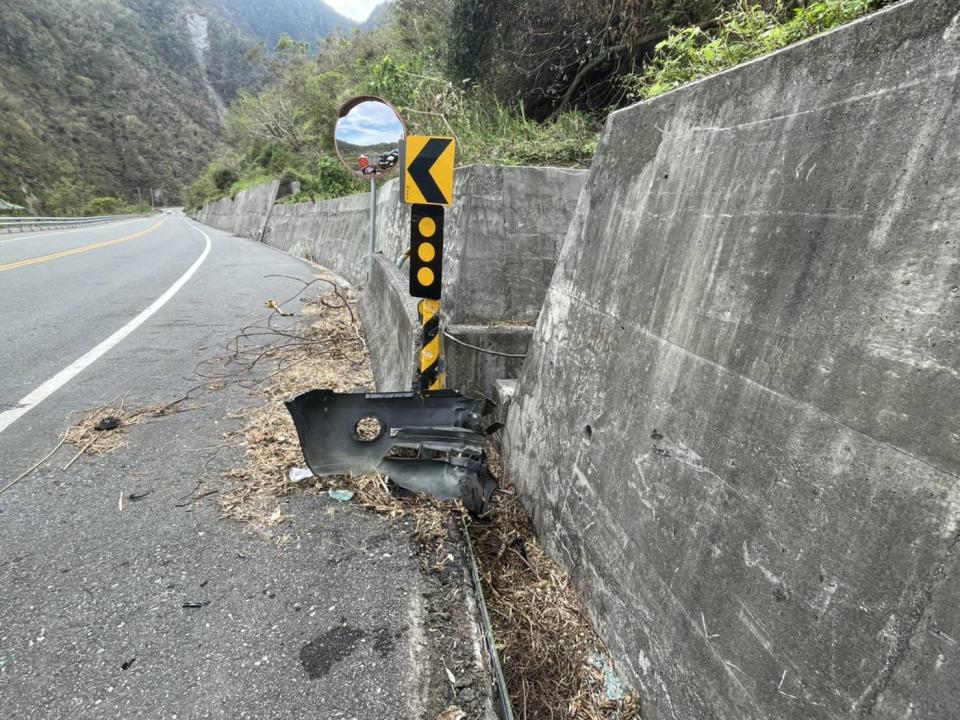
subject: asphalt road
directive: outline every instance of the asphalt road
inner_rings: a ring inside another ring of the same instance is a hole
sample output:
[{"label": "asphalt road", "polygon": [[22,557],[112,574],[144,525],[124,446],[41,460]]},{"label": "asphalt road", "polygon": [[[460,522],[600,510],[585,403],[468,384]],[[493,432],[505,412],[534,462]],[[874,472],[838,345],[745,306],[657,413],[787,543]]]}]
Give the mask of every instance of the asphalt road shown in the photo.
[{"label": "asphalt road", "polygon": [[[223,470],[240,461],[238,449],[219,449],[230,411],[257,400],[250,392],[233,385],[204,397],[201,408],[134,426],[120,451],[102,458],[83,458],[64,471],[75,450],[65,446],[35,472],[0,494],[0,718],[395,718],[416,716],[417,669],[412,661],[423,580],[404,527],[326,499],[306,496],[290,500],[290,543],[281,547],[234,523],[219,521],[214,497],[189,502],[198,485],[212,487]],[[196,383],[195,365],[219,353],[239,327],[265,316],[264,301],[292,296],[299,284],[270,274],[312,279],[315,268],[270,248],[197,225],[181,217],[168,215],[67,232],[0,236],[0,488],[43,458],[77,416],[125,394],[128,408],[175,400]],[[118,498],[144,494],[120,510]]]}]

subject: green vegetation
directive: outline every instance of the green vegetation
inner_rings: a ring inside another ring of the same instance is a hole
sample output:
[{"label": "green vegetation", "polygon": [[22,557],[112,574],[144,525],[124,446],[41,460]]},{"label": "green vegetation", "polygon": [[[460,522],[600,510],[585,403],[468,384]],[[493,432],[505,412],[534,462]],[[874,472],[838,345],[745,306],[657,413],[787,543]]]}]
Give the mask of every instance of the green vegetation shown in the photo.
[{"label": "green vegetation", "polygon": [[327,198],[362,191],[367,186],[339,166],[332,140],[335,112],[352,95],[377,94],[392,102],[404,116],[410,132],[456,136],[459,163],[587,165],[595,149],[598,132],[608,112],[826,30],[890,2],[886,0],[516,0],[394,0],[346,37],[325,36],[313,45],[306,43],[347,22],[318,0],[21,0],[0,7],[0,195],[35,212],[81,213],[92,198],[118,198],[127,203],[160,189],[163,203],[184,200],[192,206],[276,178],[301,184],[295,200]]},{"label": "green vegetation", "polygon": [[[256,42],[240,32],[206,0],[20,0],[0,4],[0,194],[36,213],[59,211],[45,204],[51,189],[63,180],[90,185],[98,196],[118,196],[130,202],[154,188],[164,192],[166,201],[175,201],[184,183],[196,177],[210,157],[222,131],[212,91],[229,101],[238,87],[256,88],[260,70],[245,57]],[[205,67],[199,63],[184,18],[187,12],[206,13],[211,47],[205,58]]]},{"label": "green vegetation", "polygon": [[147,213],[153,209],[147,204],[140,204],[132,205],[128,203],[120,198],[112,197],[96,197],[85,203],[83,210],[83,215],[88,217],[99,216],[118,215],[136,213]]},{"label": "green vegetation", "polygon": [[309,42],[314,42],[336,32],[343,34],[350,31],[355,25],[351,20],[340,15],[320,0],[284,0],[268,8],[262,0],[215,0],[224,13],[232,19],[238,26],[249,34],[264,41],[271,46],[275,45],[283,34],[287,34],[298,40]]},{"label": "green vegetation", "polygon": [[695,26],[677,30],[656,46],[653,58],[642,73],[625,75],[623,81],[630,99],[654,97],[703,77],[782,48],[857,18],[885,4],[882,0],[823,0],[788,11],[781,2],[770,12],[759,5],[743,4],[720,15],[714,29],[705,29]]},{"label": "green vegetation", "polygon": [[121,198],[109,196],[96,196],[94,188],[87,183],[69,178],[63,178],[46,191],[43,205],[54,215],[75,217],[82,216],[101,216],[148,212],[152,209],[148,203],[131,204]]},{"label": "green vegetation", "polygon": [[[271,81],[260,94],[242,93],[229,109],[223,148],[186,194],[187,205],[196,206],[212,199],[233,194],[268,177],[301,182],[301,193],[293,200],[322,199],[363,191],[368,187],[340,166],[332,140],[336,114],[341,104],[354,95],[378,95],[393,103],[404,117],[410,133],[452,135],[458,139],[458,163],[586,165],[595,150],[599,122],[579,110],[562,114],[555,123],[543,124],[527,118],[520,103],[501,99],[477,85],[452,78],[448,61],[450,4],[420,0],[399,0],[375,33],[355,33],[350,38],[328,39],[313,56],[308,45],[282,36],[270,65]],[[231,173],[239,179],[229,185],[215,180],[222,173]]]},{"label": "green vegetation", "polygon": [[655,95],[844,23],[890,2],[886,0],[819,0],[812,2],[721,0],[613,0],[608,3],[560,0],[397,0],[375,33],[325,41],[314,55],[307,44],[282,35],[270,64],[270,82],[261,93],[242,92],[229,110],[224,144],[216,158],[186,194],[193,207],[275,177],[301,182],[301,192],[289,201],[322,199],[365,190],[366,186],[339,167],[332,141],[334,118],[340,103],[355,95],[377,95],[397,106],[412,133],[456,136],[458,143],[458,163],[537,164],[585,166],[594,152],[600,124],[609,110]]}]

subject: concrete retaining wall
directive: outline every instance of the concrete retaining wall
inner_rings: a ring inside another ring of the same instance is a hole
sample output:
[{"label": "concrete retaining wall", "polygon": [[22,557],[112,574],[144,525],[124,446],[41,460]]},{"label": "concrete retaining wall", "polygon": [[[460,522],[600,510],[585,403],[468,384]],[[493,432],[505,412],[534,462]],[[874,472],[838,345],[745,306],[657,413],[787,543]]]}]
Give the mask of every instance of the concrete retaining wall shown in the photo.
[{"label": "concrete retaining wall", "polygon": [[235,196],[222,199],[204,206],[197,215],[197,220],[203,223],[242,237],[259,240],[261,239],[278,194],[281,183],[277,180],[266,184],[242,191]]},{"label": "concrete retaining wall", "polygon": [[[368,193],[331,200],[293,204],[280,204],[275,206],[263,239],[266,243],[329,268],[356,285],[363,285],[367,279],[369,264],[367,256],[370,200]],[[378,190],[378,223],[377,250],[391,260],[395,260],[409,241],[409,209],[399,201],[397,180],[382,184]]]},{"label": "concrete retaining wall", "polygon": [[377,388],[381,391],[409,391],[413,385],[420,346],[421,327],[418,320],[416,299],[409,296],[407,276],[382,255],[376,255],[374,260],[371,282],[366,284],[360,297],[358,309],[366,337]]},{"label": "concrete retaining wall", "polygon": [[[454,205],[448,211],[445,224],[444,315],[451,327],[467,322],[476,346],[514,354],[525,352],[559,253],[559,248],[576,205],[587,172],[558,168],[471,166],[458,169]],[[207,205],[197,216],[201,222],[268,244],[325,266],[359,287],[367,284],[369,263],[367,256],[369,196],[365,194],[313,203],[273,204],[280,184],[274,182]],[[388,382],[391,390],[400,377],[412,378],[413,362],[404,352],[398,355],[379,348],[395,347],[394,328],[389,322],[409,300],[404,282],[384,267],[375,268],[372,281],[388,283],[365,291],[361,309],[378,381]],[[522,362],[447,345],[452,350],[447,369],[448,386],[492,395],[495,379],[516,376]],[[379,189],[377,250],[389,266],[409,245],[409,207],[400,201],[398,181],[385,182]],[[401,368],[385,364],[403,358],[410,363]],[[498,326],[507,322],[518,326],[507,334]],[[380,303],[384,303],[383,317],[373,318]]]},{"label": "concrete retaining wall", "polygon": [[527,168],[484,166],[460,173],[456,189],[457,201],[447,213],[445,244],[447,250],[444,266],[445,314],[452,323],[536,322],[586,176],[586,171],[556,168]]},{"label": "concrete retaining wall", "polygon": [[846,718],[955,718],[960,690],[960,291],[960,8],[954,0],[913,0],[801,45],[616,113],[610,118],[572,224],[508,418],[504,458],[550,551],[569,569],[623,672],[641,690],[645,718],[741,720]]}]

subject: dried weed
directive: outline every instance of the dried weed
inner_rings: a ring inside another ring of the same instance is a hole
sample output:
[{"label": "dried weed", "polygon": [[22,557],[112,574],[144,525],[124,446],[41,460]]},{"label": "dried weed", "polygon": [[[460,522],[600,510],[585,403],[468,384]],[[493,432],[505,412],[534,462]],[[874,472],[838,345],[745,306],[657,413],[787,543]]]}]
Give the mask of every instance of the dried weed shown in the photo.
[{"label": "dried weed", "polygon": [[590,661],[592,657],[608,657],[585,609],[567,574],[545,553],[538,540],[529,514],[513,488],[502,479],[497,457],[491,448],[489,465],[500,486],[488,519],[470,524],[470,530],[488,608],[515,715],[530,720],[573,718],[588,720],[632,720],[639,717],[639,702],[633,695],[608,701],[604,672]]},{"label": "dried weed", "polygon": [[[268,400],[266,405],[241,413],[244,427],[240,432],[245,450],[245,464],[226,473],[235,483],[234,488],[220,494],[221,514],[268,532],[286,519],[279,506],[279,500],[296,490],[308,489],[317,492],[333,489],[350,489],[354,494],[354,501],[367,509],[394,517],[409,516],[416,521],[415,535],[420,542],[424,557],[434,564],[442,562],[441,545],[446,536],[445,522],[452,512],[463,513],[458,503],[445,503],[419,496],[394,494],[384,477],[374,473],[351,476],[336,476],[312,479],[307,483],[290,481],[289,468],[305,466],[294,424],[282,402],[290,397],[315,388],[323,388],[343,392],[373,390],[374,384],[364,337],[354,309],[353,298],[344,289],[336,288],[333,292],[315,299],[303,300],[302,317],[294,328],[284,333],[285,337],[298,339],[270,349],[255,348],[247,353],[258,363],[268,358],[276,367],[261,387]],[[242,360],[242,350],[233,356],[247,366]]]},{"label": "dried weed", "polygon": [[[67,429],[64,437],[67,443],[80,450],[64,468],[68,467],[81,455],[99,456],[111,453],[124,446],[126,433],[130,428],[143,420],[163,417],[192,409],[186,402],[198,388],[194,388],[184,396],[172,402],[139,409],[125,409],[125,397],[117,399],[103,406],[87,411],[79,421]],[[104,420],[113,417],[116,421],[116,426],[109,429],[99,429],[98,425]]]}]

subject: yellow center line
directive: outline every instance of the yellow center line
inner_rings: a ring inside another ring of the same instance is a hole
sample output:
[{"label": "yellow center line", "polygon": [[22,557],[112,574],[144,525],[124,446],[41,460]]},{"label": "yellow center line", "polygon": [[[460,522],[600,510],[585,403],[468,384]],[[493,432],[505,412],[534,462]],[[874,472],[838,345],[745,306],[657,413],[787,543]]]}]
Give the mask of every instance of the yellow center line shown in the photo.
[{"label": "yellow center line", "polygon": [[165,222],[166,217],[147,229],[130,235],[115,239],[91,244],[52,254],[27,259],[6,264],[0,266],[0,272],[6,271],[41,263],[117,244],[141,237],[151,232]]}]

